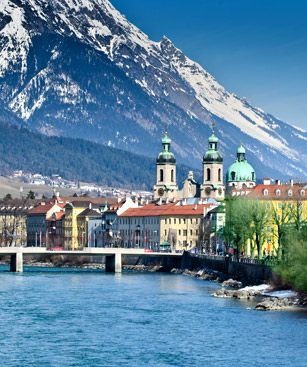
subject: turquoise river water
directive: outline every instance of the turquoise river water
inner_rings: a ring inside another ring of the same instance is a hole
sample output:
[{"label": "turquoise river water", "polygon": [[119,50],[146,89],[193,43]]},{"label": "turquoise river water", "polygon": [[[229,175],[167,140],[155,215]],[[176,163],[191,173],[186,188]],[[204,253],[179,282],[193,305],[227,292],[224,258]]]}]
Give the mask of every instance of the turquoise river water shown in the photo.
[{"label": "turquoise river water", "polygon": [[211,366],[280,366],[307,367],[307,314],[303,312],[262,312],[251,309],[252,304],[235,300],[214,298],[210,295],[218,285],[179,275],[164,274],[126,273],[117,275],[94,271],[28,269],[24,274],[11,274],[3,268],[0,272],[0,366],[36,367],[55,366]]}]

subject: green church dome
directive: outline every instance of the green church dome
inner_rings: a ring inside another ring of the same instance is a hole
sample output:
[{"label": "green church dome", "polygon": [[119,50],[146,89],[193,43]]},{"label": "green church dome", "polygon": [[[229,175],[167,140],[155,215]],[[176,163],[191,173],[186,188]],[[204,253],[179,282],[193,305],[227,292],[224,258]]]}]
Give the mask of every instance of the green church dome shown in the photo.
[{"label": "green church dome", "polygon": [[237,154],[245,154],[246,152],[245,148],[241,145],[240,145],[237,150]]},{"label": "green church dome", "polygon": [[213,132],[212,134],[209,138],[209,140],[208,138],[209,143],[218,143],[218,139]]},{"label": "green church dome", "polygon": [[218,142],[218,138],[214,135],[216,134],[212,133],[208,140],[209,145],[208,149],[205,154],[203,158],[203,162],[205,163],[209,163],[219,162],[217,163],[223,162],[223,159],[218,150],[218,146],[217,148]]},{"label": "green church dome", "polygon": [[247,161],[245,155],[245,148],[241,145],[237,150],[237,158],[235,162],[229,167],[227,172],[226,174],[226,178],[227,182],[240,182],[251,181],[255,182],[256,181],[256,177],[254,168]]},{"label": "green church dome", "polygon": [[157,161],[156,159],[157,164],[170,163],[174,164],[176,163],[176,159],[174,155],[170,150],[171,140],[168,136],[166,132],[162,139],[162,150],[158,156]]}]

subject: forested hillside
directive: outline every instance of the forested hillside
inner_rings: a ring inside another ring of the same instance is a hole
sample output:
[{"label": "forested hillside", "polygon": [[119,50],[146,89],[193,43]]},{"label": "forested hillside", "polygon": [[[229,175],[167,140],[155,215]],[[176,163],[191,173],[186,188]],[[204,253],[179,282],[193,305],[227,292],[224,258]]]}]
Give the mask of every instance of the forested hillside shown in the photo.
[{"label": "forested hillside", "polygon": [[[64,178],[72,180],[78,180],[97,183],[117,187],[127,187],[143,189],[151,189],[155,179],[155,163],[154,159],[149,158],[93,143],[85,140],[59,137],[48,137],[18,126],[7,124],[0,119],[0,175],[4,175],[9,174],[12,170],[16,170],[20,169],[28,172],[39,173],[46,175],[58,174]],[[179,184],[187,174],[188,168],[183,166],[178,166],[178,173],[179,175],[178,180]],[[157,142],[157,153],[160,148]]]}]

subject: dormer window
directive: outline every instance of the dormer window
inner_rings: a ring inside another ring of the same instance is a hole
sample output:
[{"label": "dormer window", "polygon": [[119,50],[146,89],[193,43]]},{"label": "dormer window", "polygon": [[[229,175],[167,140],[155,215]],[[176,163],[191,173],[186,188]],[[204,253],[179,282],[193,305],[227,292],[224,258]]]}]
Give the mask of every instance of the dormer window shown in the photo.
[{"label": "dormer window", "polygon": [[278,189],[276,191],[275,190],[276,196],[280,196],[281,194],[281,193],[280,189]]},{"label": "dormer window", "polygon": [[305,195],[305,190],[301,190],[300,193],[300,194],[303,198]]},{"label": "dormer window", "polygon": [[293,194],[293,191],[291,190],[292,189],[288,190],[288,195],[290,198]]},{"label": "dormer window", "polygon": [[268,196],[268,190],[266,189],[263,190],[263,195],[266,196]]}]

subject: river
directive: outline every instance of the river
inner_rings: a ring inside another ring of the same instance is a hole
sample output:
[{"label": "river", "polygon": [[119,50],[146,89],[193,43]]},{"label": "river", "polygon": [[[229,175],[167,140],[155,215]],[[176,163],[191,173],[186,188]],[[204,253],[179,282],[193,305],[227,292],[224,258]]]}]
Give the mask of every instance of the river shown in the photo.
[{"label": "river", "polygon": [[227,299],[214,298],[209,295],[219,286],[214,283],[178,275],[168,274],[124,273],[117,275],[94,271],[43,269],[31,269],[22,274],[8,273],[3,266],[0,275],[0,366],[10,367],[81,366],[220,366],[260,366],[307,367],[307,314],[303,312],[264,312],[252,310],[250,303]]}]

